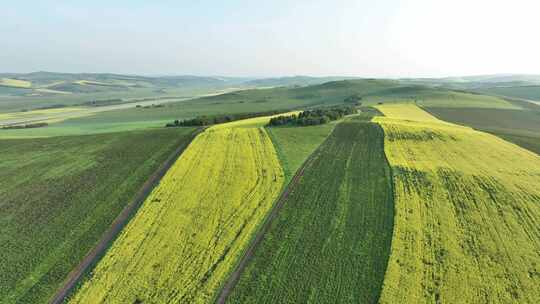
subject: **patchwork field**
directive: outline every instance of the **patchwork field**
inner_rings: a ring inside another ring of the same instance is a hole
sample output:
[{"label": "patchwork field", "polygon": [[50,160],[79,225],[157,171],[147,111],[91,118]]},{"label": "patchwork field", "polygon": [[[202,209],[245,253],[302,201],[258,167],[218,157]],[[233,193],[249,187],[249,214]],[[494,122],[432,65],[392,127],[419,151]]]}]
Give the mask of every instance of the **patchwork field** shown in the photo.
[{"label": "patchwork field", "polygon": [[253,235],[255,230],[272,206],[280,192],[283,182],[283,173],[273,146],[265,130],[261,128],[248,128],[235,124],[229,127],[210,128],[197,137],[165,176],[93,271],[89,278],[72,297],[69,303],[206,303],[211,302]]},{"label": "patchwork field", "polygon": [[129,203],[145,181],[179,145],[186,142],[193,129],[189,128],[178,128],[149,131],[129,132],[95,135],[22,140],[0,140],[0,249],[0,303],[46,303],[68,274],[94,245],[122,209]]},{"label": "patchwork field", "polygon": [[469,109],[461,108],[425,108],[428,112],[441,119],[449,122],[472,127],[476,129],[494,134],[504,139],[519,145],[540,155],[540,106],[529,105],[530,109],[522,110],[470,108]]},{"label": "patchwork field", "polygon": [[311,153],[325,140],[335,127],[334,123],[323,124],[323,125],[300,127],[273,127],[267,128],[268,133],[272,139],[278,153],[285,175],[286,181],[289,181]]},{"label": "patchwork field", "polygon": [[488,88],[477,90],[480,92],[486,94],[505,96],[525,99],[529,100],[540,101],[540,86],[536,85],[530,85],[528,86],[519,86],[497,87]]},{"label": "patchwork field", "polygon": [[[519,107],[501,98],[497,97],[471,93],[433,88],[420,86],[405,86],[377,92],[371,96],[369,100],[373,100],[386,103],[402,103],[406,101],[413,102],[421,106],[436,107],[467,108],[489,108],[512,109],[518,109]],[[377,103],[373,102],[369,102],[365,105],[376,105]]]},{"label": "patchwork field", "polygon": [[6,78],[0,78],[0,86],[12,87],[19,88],[30,88],[31,86],[31,82],[23,80],[14,79]]},{"label": "patchwork field", "polygon": [[[278,215],[274,220],[229,298],[230,303],[368,303],[377,302],[390,250],[393,215],[393,206],[390,173],[383,151],[383,134],[379,125],[356,122],[344,122],[337,125],[334,130],[305,171],[298,184],[293,188]],[[289,130],[284,128],[273,131]]]},{"label": "patchwork field", "polygon": [[378,117],[374,120],[382,125],[385,135],[385,151],[393,171],[396,212],[391,253],[380,302],[391,303],[536,303],[539,298],[540,232],[540,156],[490,134],[426,118],[427,113],[412,105],[384,105],[377,107],[388,117]]}]

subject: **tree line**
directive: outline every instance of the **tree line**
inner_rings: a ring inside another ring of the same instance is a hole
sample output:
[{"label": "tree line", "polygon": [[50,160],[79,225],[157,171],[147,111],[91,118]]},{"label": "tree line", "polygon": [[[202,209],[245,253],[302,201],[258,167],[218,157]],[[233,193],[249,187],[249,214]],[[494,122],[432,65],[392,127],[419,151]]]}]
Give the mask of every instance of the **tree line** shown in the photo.
[{"label": "tree line", "polygon": [[357,112],[356,108],[351,106],[337,106],[339,107],[324,108],[312,110],[308,110],[304,111],[297,115],[282,115],[271,118],[267,126],[275,126],[296,125],[303,126],[324,124],[341,118],[346,115],[353,114]]},{"label": "tree line", "polygon": [[239,120],[258,117],[265,116],[273,115],[284,112],[283,110],[279,111],[254,112],[250,113],[242,113],[222,115],[211,115],[213,116],[206,115],[202,116],[198,116],[192,119],[176,120],[171,123],[167,123],[165,127],[177,127],[200,126],[207,126],[215,124],[219,124]]}]

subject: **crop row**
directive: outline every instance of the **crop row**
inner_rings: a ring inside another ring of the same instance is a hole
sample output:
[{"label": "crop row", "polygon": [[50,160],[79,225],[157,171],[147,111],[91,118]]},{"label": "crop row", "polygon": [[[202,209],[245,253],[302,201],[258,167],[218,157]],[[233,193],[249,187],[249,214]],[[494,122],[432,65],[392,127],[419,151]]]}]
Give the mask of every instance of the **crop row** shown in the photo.
[{"label": "crop row", "polygon": [[299,181],[291,190],[282,208],[268,230],[228,300],[232,303],[372,303],[377,301],[385,272],[390,248],[393,219],[393,207],[390,171],[383,152],[383,133],[379,125],[357,122],[344,122],[337,125],[333,132],[319,150]]},{"label": "crop row", "polygon": [[[489,134],[426,118],[427,113],[412,105],[382,106],[377,107],[387,116],[374,118],[382,125],[386,136],[385,148],[394,176],[396,213],[391,254],[380,303],[536,303],[540,297],[540,268],[540,232],[540,159],[537,155]],[[414,122],[416,116],[422,118]]]},{"label": "crop row", "polygon": [[207,303],[212,300],[248,243],[257,226],[267,213],[280,191],[283,181],[283,173],[271,142],[263,128],[231,128],[221,127],[208,129],[197,137],[165,176],[93,271],[89,278],[72,298],[71,303]]},{"label": "crop row", "polygon": [[157,130],[35,139],[0,140],[0,303],[46,303],[68,274],[94,245],[122,209],[129,203],[145,181],[178,146],[188,140],[193,129]]}]

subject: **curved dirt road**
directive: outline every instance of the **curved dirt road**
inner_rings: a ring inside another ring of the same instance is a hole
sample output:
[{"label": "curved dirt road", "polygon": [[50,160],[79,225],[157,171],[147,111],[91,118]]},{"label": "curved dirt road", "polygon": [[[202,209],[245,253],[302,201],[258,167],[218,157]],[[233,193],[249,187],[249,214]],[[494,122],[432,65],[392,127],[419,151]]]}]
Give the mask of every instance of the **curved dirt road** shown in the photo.
[{"label": "curved dirt road", "polygon": [[106,251],[117,236],[128,222],[133,214],[137,211],[144,201],[168,170],[174,163],[197,135],[204,131],[203,127],[194,131],[191,136],[190,140],[182,144],[175,150],[149,179],[144,183],[142,187],[137,193],[132,202],[126,206],[113,222],[108,230],[104,234],[98,243],[68,275],[66,279],[60,288],[56,292],[49,302],[51,304],[63,304],[65,299],[83,276],[99,259]]}]

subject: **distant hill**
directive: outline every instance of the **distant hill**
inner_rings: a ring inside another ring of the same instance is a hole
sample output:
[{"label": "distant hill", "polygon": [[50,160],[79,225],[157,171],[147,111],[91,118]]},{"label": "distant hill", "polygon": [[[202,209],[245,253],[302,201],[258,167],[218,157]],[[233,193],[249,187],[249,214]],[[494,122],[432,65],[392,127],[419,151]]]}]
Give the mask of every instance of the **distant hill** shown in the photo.
[{"label": "distant hill", "polygon": [[540,85],[540,75],[510,74],[496,74],[492,75],[486,75],[468,76],[456,77],[434,78],[408,78],[400,79],[401,83],[414,84],[419,84],[433,86],[441,86],[456,89],[476,89],[498,87],[508,87],[523,86]]},{"label": "distant hill", "polygon": [[37,72],[20,74],[14,73],[0,73],[0,95],[15,95],[38,96],[68,93],[79,94],[126,91],[130,91],[138,89],[143,89],[192,88],[219,88],[232,87],[245,88],[286,86],[287,87],[315,85],[338,80],[351,79],[351,77],[321,77],[299,76],[271,78],[230,77],[214,76],[194,76],[190,75],[168,76],[146,76],[104,73],[61,73],[41,71]]},{"label": "distant hill", "polygon": [[540,83],[540,75],[513,74],[496,74],[492,75],[483,75],[473,76],[457,77],[453,77],[443,78],[443,80],[449,81],[466,82],[489,83],[495,84],[500,83],[511,83],[516,82],[527,83]]},{"label": "distant hill", "polygon": [[78,94],[106,92],[125,91],[140,89],[186,88],[223,87],[238,85],[249,79],[242,78],[222,77],[208,77],[184,75],[182,76],[167,76],[155,77],[132,75],[128,75],[105,73],[61,73],[40,71],[26,74],[6,73],[0,74],[0,94],[17,95],[38,96],[65,93],[74,93]]},{"label": "distant hill", "polygon": [[285,109],[295,107],[312,107],[316,106],[348,103],[351,99],[366,105],[371,105],[379,103],[408,102],[413,102],[419,105],[453,107],[475,107],[482,108],[486,107],[499,108],[516,108],[516,106],[502,99],[494,97],[471,93],[456,91],[441,87],[412,84],[406,84],[396,80],[378,79],[354,79],[328,82],[322,84],[300,87],[280,87],[262,90],[258,89],[238,91],[199,99],[200,103],[215,104],[241,104],[243,108],[250,104],[257,105],[258,108],[273,109]]},{"label": "distant hill", "polygon": [[288,86],[304,86],[321,84],[327,82],[343,80],[352,79],[358,79],[354,77],[342,77],[338,76],[324,77],[298,76],[292,76],[288,77],[268,78],[251,80],[243,83],[246,85],[265,87]]}]

